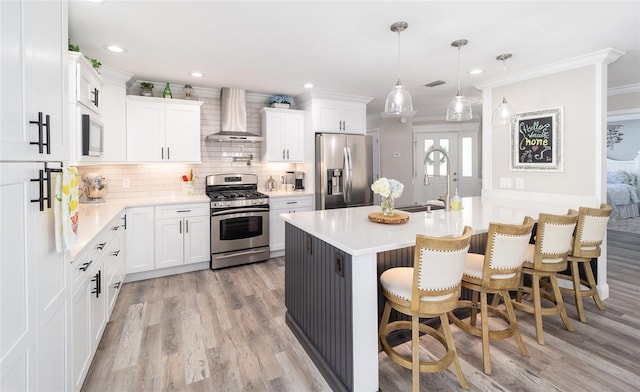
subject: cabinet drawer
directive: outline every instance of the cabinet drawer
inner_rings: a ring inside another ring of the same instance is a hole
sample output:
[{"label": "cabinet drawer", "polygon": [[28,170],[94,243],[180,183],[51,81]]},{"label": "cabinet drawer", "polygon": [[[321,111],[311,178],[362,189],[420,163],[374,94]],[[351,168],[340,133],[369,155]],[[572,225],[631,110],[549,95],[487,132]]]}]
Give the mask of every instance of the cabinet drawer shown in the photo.
[{"label": "cabinet drawer", "polygon": [[270,198],[270,209],[273,210],[283,209],[287,210],[291,208],[296,208],[296,209],[308,207],[313,207],[313,198],[312,194],[307,196],[299,196],[279,198]]},{"label": "cabinet drawer", "polygon": [[188,204],[184,204],[160,206],[155,206],[155,219],[176,218],[180,218],[198,216],[206,216],[210,215],[210,203],[192,203]]},{"label": "cabinet drawer", "polygon": [[90,272],[93,268],[96,260],[93,246],[86,248],[86,251],[78,253],[71,264],[71,280],[72,292],[75,292],[78,287],[82,286],[84,279],[88,276]]}]

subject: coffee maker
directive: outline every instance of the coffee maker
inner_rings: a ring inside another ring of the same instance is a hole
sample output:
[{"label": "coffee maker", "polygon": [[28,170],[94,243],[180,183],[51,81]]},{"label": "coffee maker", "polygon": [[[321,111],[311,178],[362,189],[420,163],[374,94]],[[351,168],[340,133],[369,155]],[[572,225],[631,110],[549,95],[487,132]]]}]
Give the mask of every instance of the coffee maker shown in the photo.
[{"label": "coffee maker", "polygon": [[304,177],[305,173],[301,171],[296,171],[295,174],[295,188],[293,188],[297,191],[303,191],[304,189]]}]

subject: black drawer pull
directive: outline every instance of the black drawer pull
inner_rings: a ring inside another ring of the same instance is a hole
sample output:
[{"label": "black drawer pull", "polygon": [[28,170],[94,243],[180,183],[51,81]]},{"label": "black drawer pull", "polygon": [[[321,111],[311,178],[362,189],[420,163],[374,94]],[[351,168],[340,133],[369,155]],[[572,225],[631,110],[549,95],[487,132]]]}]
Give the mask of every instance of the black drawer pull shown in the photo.
[{"label": "black drawer pull", "polygon": [[83,263],[82,266],[79,267],[79,270],[83,271],[87,271],[87,270],[93,261],[94,260],[91,260],[87,263]]},{"label": "black drawer pull", "polygon": [[190,208],[189,210],[178,210],[175,212],[180,213],[184,213],[191,212]]},{"label": "black drawer pull", "polygon": [[107,243],[105,242],[103,242],[101,243],[96,246],[96,249],[100,250],[104,250],[103,249]]},{"label": "black drawer pull", "polygon": [[112,255],[112,256],[116,256],[116,258],[119,254],[120,250],[117,250],[113,252]]}]

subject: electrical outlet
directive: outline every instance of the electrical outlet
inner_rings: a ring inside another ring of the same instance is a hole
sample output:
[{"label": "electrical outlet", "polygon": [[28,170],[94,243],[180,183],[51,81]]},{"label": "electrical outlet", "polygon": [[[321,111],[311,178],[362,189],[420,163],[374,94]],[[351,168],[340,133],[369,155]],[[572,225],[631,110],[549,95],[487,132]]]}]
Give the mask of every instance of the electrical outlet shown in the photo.
[{"label": "electrical outlet", "polygon": [[123,180],[123,188],[129,188],[130,186],[130,179],[126,178],[124,179]]},{"label": "electrical outlet", "polygon": [[512,186],[512,182],[510,177],[500,177],[500,188],[511,188]]},{"label": "electrical outlet", "polygon": [[515,181],[515,188],[520,190],[524,189],[524,180],[521,178],[516,178]]}]

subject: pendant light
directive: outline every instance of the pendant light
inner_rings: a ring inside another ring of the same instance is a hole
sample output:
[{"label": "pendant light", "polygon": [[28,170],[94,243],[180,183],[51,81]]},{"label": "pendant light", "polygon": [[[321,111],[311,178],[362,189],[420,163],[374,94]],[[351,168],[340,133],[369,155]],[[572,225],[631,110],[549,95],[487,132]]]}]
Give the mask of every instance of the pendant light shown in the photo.
[{"label": "pendant light", "polygon": [[460,48],[469,42],[465,39],[461,39],[452,42],[450,46],[458,48],[458,88],[456,96],[450,103],[447,108],[446,121],[466,121],[472,119],[472,109],[466,98],[461,94],[460,79]]},{"label": "pendant light", "polygon": [[401,83],[399,75],[400,61],[400,33],[404,31],[408,28],[408,22],[397,22],[390,25],[390,30],[398,34],[398,51],[397,74],[397,81],[392,91],[387,95],[385,106],[385,113],[396,115],[407,115],[413,113],[413,108],[411,96]]},{"label": "pendant light", "polygon": [[505,91],[506,87],[506,60],[512,57],[512,54],[508,53],[497,56],[496,59],[503,62],[503,96],[502,101],[498,107],[493,113],[492,122],[494,126],[503,126],[510,125],[513,121],[515,117],[515,114],[511,105],[507,102],[506,97]]}]

